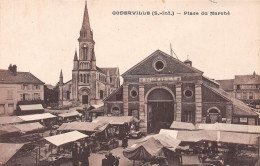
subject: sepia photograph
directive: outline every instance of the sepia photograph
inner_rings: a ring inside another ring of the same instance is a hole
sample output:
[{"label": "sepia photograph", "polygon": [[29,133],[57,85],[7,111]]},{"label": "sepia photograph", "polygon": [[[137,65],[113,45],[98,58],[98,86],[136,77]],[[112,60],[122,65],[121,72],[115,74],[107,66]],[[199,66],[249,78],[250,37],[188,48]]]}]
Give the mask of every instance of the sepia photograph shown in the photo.
[{"label": "sepia photograph", "polygon": [[15,0],[0,0],[0,166],[207,166],[260,166],[260,0],[254,0],[142,0]]}]

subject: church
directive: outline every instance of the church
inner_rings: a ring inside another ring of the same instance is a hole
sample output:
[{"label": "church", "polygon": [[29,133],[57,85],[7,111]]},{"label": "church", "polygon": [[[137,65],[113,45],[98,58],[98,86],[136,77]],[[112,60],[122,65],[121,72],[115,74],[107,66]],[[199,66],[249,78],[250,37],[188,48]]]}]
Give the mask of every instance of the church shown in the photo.
[{"label": "church", "polygon": [[115,114],[126,115],[130,115],[134,116],[140,120],[140,130],[146,133],[154,133],[159,132],[160,128],[169,128],[173,121],[195,123],[230,123],[252,125],[257,125],[257,115],[252,109],[242,102],[221,89],[218,82],[203,75],[203,72],[197,69],[192,66],[192,61],[188,59],[183,62],[159,50],[157,50],[140,62],[122,74],[123,80],[123,85],[110,95],[104,100],[106,114],[111,115]]},{"label": "church", "polygon": [[93,39],[93,31],[91,30],[89,16],[86,1],[83,19],[82,26],[80,30],[80,35],[78,39],[79,45],[79,51],[76,50],[73,61],[72,79],[64,83],[63,80],[63,74],[61,70],[60,77],[58,84],[59,92],[59,106],[70,105],[76,106],[81,105],[87,105],[102,104],[104,98],[105,98],[120,86],[120,76],[118,67],[101,68],[96,65],[96,57],[94,47],[95,47],[95,43]]}]

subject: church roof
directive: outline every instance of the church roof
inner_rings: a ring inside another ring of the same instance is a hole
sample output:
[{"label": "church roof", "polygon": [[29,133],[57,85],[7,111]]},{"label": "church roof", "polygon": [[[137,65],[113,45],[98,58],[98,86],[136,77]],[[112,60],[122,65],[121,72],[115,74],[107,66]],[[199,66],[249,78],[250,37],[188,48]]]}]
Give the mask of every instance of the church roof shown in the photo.
[{"label": "church roof", "polygon": [[110,76],[114,76],[118,75],[119,72],[117,71],[119,70],[118,67],[110,67],[106,68],[99,68],[103,71],[105,72],[103,73],[106,73],[107,76],[107,72]]},{"label": "church roof", "polygon": [[233,87],[234,79],[229,79],[225,80],[218,80],[216,81],[220,84],[220,88],[221,88],[226,91],[233,91]]},{"label": "church roof", "polygon": [[12,83],[15,84],[22,83],[39,84],[44,84],[44,82],[43,82],[39,79],[29,72],[16,72],[15,76],[12,71],[0,69],[0,83],[10,83],[8,84]]}]

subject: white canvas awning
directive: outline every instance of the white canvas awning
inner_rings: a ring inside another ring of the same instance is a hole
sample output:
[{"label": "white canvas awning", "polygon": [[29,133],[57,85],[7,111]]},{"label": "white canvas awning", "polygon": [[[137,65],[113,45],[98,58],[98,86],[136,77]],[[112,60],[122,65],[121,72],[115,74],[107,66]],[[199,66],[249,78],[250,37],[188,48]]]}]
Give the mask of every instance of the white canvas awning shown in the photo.
[{"label": "white canvas awning", "polygon": [[46,140],[56,146],[58,146],[68,143],[76,141],[81,139],[84,138],[88,137],[88,136],[77,131],[74,131],[66,133],[53,136],[47,137],[45,137]]},{"label": "white canvas awning", "polygon": [[55,118],[56,116],[49,113],[45,113],[41,114],[36,114],[28,115],[18,116],[19,118],[25,121],[31,121],[40,120],[44,119]]},{"label": "white canvas awning", "polygon": [[99,116],[94,120],[91,122],[96,123],[110,123],[112,125],[121,125],[127,123],[134,122],[132,121],[136,122],[138,122],[140,121],[136,118],[132,116],[109,116],[111,117],[107,116]]},{"label": "white canvas awning", "polygon": [[15,125],[13,126],[17,128],[22,132],[25,132],[32,131],[44,128],[44,126],[43,126],[38,122],[34,122],[36,123],[28,123]]},{"label": "white canvas awning", "polygon": [[79,116],[83,115],[82,114],[76,111],[72,111],[74,112],[62,113],[64,114],[58,114],[58,116],[65,118],[66,117]]},{"label": "white canvas awning", "polygon": [[33,104],[29,105],[19,105],[19,106],[22,112],[23,111],[38,110],[44,110],[44,109],[42,105],[43,104]]},{"label": "white canvas awning", "polygon": [[0,165],[5,164],[22,148],[24,144],[20,144],[4,143],[0,143]]}]

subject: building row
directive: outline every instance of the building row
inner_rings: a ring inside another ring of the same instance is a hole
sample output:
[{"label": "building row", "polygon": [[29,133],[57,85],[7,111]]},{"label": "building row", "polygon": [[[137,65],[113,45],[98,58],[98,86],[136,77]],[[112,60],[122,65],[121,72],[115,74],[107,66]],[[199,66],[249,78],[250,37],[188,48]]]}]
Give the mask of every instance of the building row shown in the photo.
[{"label": "building row", "polygon": [[88,11],[86,3],[83,20],[78,39],[79,45],[79,53],[75,52],[73,62],[72,79],[66,82],[63,81],[63,74],[61,70],[59,81],[54,89],[54,93],[49,93],[48,88],[44,89],[44,83],[29,72],[17,72],[17,65],[10,65],[8,70],[0,70],[0,116],[13,115],[19,104],[24,104],[35,103],[39,101],[50,102],[49,100],[56,101],[61,108],[68,103],[72,106],[84,106],[85,108],[97,104],[104,103],[104,114],[114,116],[134,116],[140,120],[140,129],[144,132],[150,133],[155,132],[161,128],[168,128],[173,121],[196,123],[229,123],[255,125],[258,123],[258,115],[248,106],[253,105],[259,109],[260,76],[255,73],[250,76],[235,76],[235,79],[229,80],[222,80],[216,81],[205,76],[202,71],[194,67],[189,59],[183,62],[159,50],[157,50],[140,62],[122,74],[124,84],[120,85],[120,73],[118,67],[98,67],[96,64],[96,57],[94,49],[95,43],[93,39],[93,31],[91,30]]}]

